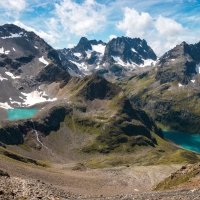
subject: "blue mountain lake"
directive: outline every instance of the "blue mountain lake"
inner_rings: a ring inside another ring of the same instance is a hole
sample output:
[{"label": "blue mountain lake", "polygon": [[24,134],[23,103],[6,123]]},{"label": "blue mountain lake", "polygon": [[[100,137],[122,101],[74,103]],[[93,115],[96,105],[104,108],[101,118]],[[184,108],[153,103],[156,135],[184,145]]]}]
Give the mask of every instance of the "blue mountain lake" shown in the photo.
[{"label": "blue mountain lake", "polygon": [[36,109],[28,109],[19,108],[15,109],[10,109],[7,111],[8,115],[8,120],[14,120],[18,119],[29,118],[33,116],[34,114],[38,112],[38,110]]},{"label": "blue mountain lake", "polygon": [[163,132],[164,138],[172,141],[178,145],[179,145],[184,148],[190,150],[200,153],[200,135],[185,133],[172,131],[168,131],[164,130]]}]

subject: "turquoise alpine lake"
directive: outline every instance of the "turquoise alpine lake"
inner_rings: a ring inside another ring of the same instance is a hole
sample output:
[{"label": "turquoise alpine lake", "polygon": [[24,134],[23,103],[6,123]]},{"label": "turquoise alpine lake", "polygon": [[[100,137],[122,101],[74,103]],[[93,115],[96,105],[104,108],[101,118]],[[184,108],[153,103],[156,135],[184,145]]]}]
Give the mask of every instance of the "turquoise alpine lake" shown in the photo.
[{"label": "turquoise alpine lake", "polygon": [[28,109],[19,108],[15,109],[10,109],[7,111],[8,115],[8,120],[13,120],[20,119],[29,118],[33,116],[34,114],[38,112],[38,110],[36,109]]},{"label": "turquoise alpine lake", "polygon": [[196,152],[200,153],[200,135],[185,133],[172,131],[168,131],[164,130],[163,133],[164,138],[172,141],[176,144],[186,149]]}]

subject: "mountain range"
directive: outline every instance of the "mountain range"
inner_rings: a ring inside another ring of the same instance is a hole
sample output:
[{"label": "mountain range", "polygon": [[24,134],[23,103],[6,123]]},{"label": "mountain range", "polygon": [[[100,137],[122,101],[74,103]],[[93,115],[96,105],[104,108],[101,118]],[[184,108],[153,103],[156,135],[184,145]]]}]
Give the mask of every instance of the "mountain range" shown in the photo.
[{"label": "mountain range", "polygon": [[[33,32],[29,32],[13,24],[6,24],[0,27],[0,113],[0,167],[7,166],[10,174],[19,171],[13,163],[32,173],[28,165],[38,169],[33,172],[46,180],[50,181],[41,175],[41,171],[51,166],[48,172],[51,177],[54,170],[64,175],[60,179],[64,181],[65,170],[81,170],[81,174],[85,170],[120,167],[127,172],[123,167],[149,165],[195,163],[200,159],[197,154],[180,148],[163,138],[162,128],[199,133],[200,106],[199,102],[200,94],[199,83],[200,43],[190,45],[184,42],[174,48],[158,58],[146,41],[139,38],[118,37],[111,40],[107,43],[100,41],[92,40],[82,37],[76,47],[56,50]],[[37,113],[30,117],[12,120],[8,120],[8,111],[18,108],[36,109]],[[62,184],[53,179],[55,185]],[[73,190],[74,186],[69,188]]]},{"label": "mountain range", "polygon": [[103,41],[89,40],[83,36],[75,47],[61,50],[57,50],[61,60],[62,64],[69,66],[69,62],[74,64],[67,68],[68,72],[72,75],[80,75],[80,76],[92,74],[94,73],[102,76],[114,78],[119,77],[127,76],[133,73],[133,71],[142,67],[151,66],[155,64],[157,57],[151,48],[148,46],[146,41],[138,38],[119,37],[111,40],[107,43],[101,42]]},{"label": "mountain range", "polygon": [[[1,130],[0,140],[5,144],[13,144],[17,145],[24,142],[23,135],[27,135],[33,126],[29,119],[27,122],[18,122],[18,126],[19,130],[16,131],[15,121],[9,121],[9,132],[4,126],[8,123],[5,119],[7,113],[7,109],[31,107],[39,109],[34,120],[34,125],[38,132],[45,135],[49,135],[53,131],[60,131],[60,122],[64,122],[67,118],[72,131],[76,132],[77,126],[81,132],[96,133],[91,144],[82,145],[84,150],[88,152],[92,151],[109,152],[127,144],[125,149],[129,149],[138,144],[153,147],[158,144],[154,135],[152,134],[156,134],[162,137],[162,132],[148,116],[145,112],[132,105],[121,89],[116,85],[107,81],[103,78],[97,75],[90,75],[83,78],[77,77],[73,77],[68,73],[68,69],[72,64],[66,66],[66,62],[72,62],[68,60],[63,64],[58,52],[50,46],[33,32],[28,32],[14,25],[11,24],[2,26],[0,30],[2,35],[0,39],[1,45],[1,66],[0,70],[2,91],[1,89],[0,107],[2,114],[0,118],[4,124]],[[87,60],[85,50],[92,47],[98,49],[99,45],[106,45],[101,42],[89,41],[85,38],[82,38],[77,46],[72,51],[78,52]],[[145,42],[138,39],[131,40],[137,51],[140,51],[136,47],[140,43],[155,56]],[[102,60],[109,60],[109,48],[107,47],[105,51],[106,52]],[[136,61],[140,64],[144,61],[140,59],[138,53],[131,53],[130,56],[137,55]],[[122,43],[126,42],[128,38],[122,38]],[[146,53],[142,51],[144,53],[143,57],[148,57]],[[131,59],[124,55],[123,59]],[[114,44],[118,40],[113,40]],[[130,50],[130,44],[127,49]],[[116,54],[120,48],[115,51]],[[40,121],[36,121],[39,117]],[[13,128],[10,127],[13,123]]]}]

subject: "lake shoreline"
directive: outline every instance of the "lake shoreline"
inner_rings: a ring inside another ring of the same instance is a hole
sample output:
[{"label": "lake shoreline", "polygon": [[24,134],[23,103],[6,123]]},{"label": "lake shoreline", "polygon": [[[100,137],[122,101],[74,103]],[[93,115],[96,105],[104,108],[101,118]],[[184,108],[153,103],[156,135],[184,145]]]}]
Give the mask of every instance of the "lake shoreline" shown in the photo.
[{"label": "lake shoreline", "polygon": [[192,151],[196,153],[200,154],[200,135],[188,133],[181,132],[175,131],[166,130],[162,130],[164,139],[165,139],[171,142],[177,146],[184,149]]}]

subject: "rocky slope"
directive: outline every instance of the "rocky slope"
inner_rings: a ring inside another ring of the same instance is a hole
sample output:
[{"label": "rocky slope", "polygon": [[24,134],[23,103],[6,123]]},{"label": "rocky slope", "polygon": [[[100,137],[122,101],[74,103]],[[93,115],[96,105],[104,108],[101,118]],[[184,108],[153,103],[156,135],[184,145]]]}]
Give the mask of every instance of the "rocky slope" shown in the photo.
[{"label": "rocky slope", "polygon": [[179,189],[186,189],[184,188],[191,189],[193,192],[199,190],[199,184],[200,178],[199,176],[200,170],[199,168],[200,164],[198,163],[194,164],[190,164],[184,165],[180,169],[173,173],[168,177],[159,183],[155,188],[155,190],[160,190]]},{"label": "rocky slope", "polygon": [[182,43],[163,55],[158,61],[153,70],[146,70],[146,72],[139,73],[127,79],[121,80],[118,81],[119,85],[124,88],[131,101],[147,111],[152,115],[155,120],[164,125],[165,129],[169,129],[179,131],[193,133],[200,133],[200,127],[198,123],[200,119],[199,110],[200,106],[199,101],[199,84],[200,86],[199,77],[199,64],[200,60],[199,53],[199,43],[193,45],[189,45],[184,42]]},{"label": "rocky slope", "polygon": [[78,68],[72,67],[69,73],[83,76],[85,74],[89,74],[93,73],[102,75],[108,78],[110,77],[113,78],[117,77],[126,76],[133,72],[137,68],[154,65],[157,58],[155,54],[151,48],[147,45],[146,41],[138,38],[119,37],[113,39],[107,43],[103,43],[102,41],[90,40],[84,37],[79,40],[78,45],[73,48],[69,49],[58,50],[59,55],[63,64],[70,62],[74,63]]},{"label": "rocky slope", "polygon": [[[0,199],[17,199],[15,200],[22,199],[50,199],[54,200],[75,199],[100,199],[105,200],[109,199],[113,200],[118,199],[122,200],[129,199],[136,199],[140,200],[147,199],[155,200],[159,199],[164,200],[179,200],[177,199],[189,200],[198,199],[200,193],[198,183],[193,188],[187,187],[176,189],[169,191],[170,190],[159,192],[142,192],[136,189],[132,189],[132,193],[128,193],[124,192],[120,194],[115,194],[111,192],[109,195],[104,193],[100,194],[85,194],[77,193],[71,192],[65,188],[66,189],[62,189],[57,187],[52,186],[52,184],[43,181],[39,179],[24,178],[20,177],[12,176],[4,176],[0,175]],[[115,175],[116,176],[120,177],[121,176]],[[106,186],[110,188],[110,186]],[[86,177],[81,177],[84,178]],[[192,183],[192,178],[191,181]]]},{"label": "rocky slope", "polygon": [[63,67],[59,59],[57,52],[42,39],[32,32],[28,32],[14,25],[10,24],[5,25],[0,27],[0,83],[1,87],[0,104],[0,108],[26,107],[38,102],[51,101],[53,96],[50,96],[40,89],[40,84],[49,84],[56,81],[62,82],[61,86],[65,84],[69,81],[70,77],[68,73]]}]

